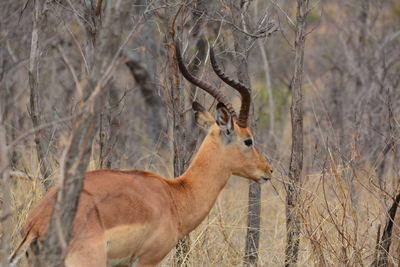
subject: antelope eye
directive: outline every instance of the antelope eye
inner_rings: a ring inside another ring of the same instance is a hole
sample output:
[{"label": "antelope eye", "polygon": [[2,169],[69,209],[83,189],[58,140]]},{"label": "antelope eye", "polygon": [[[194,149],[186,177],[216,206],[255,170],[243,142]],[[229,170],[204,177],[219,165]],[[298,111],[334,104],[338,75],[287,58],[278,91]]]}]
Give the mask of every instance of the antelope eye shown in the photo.
[{"label": "antelope eye", "polygon": [[245,145],[249,147],[253,145],[253,143],[252,139],[246,139],[244,142]]}]

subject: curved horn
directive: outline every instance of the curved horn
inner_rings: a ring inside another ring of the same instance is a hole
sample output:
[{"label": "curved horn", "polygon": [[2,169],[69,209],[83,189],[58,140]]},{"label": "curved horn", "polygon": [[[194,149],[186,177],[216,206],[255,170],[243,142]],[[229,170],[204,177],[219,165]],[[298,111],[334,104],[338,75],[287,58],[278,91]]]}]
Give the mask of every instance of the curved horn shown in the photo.
[{"label": "curved horn", "polygon": [[214,52],[213,47],[210,47],[210,56],[212,67],[214,71],[222,80],[240,93],[242,100],[239,116],[237,123],[241,128],[246,128],[248,125],[248,118],[250,109],[251,101],[251,93],[250,89],[240,82],[234,80],[227,76],[222,70],[216,61]]},{"label": "curved horn", "polygon": [[211,95],[218,101],[224,104],[230,113],[233,118],[234,119],[238,118],[237,117],[233,107],[227,99],[225,95],[223,95],[221,91],[209,84],[195,77],[189,72],[184,63],[182,57],[180,47],[178,40],[177,39],[175,43],[176,49],[176,56],[179,68],[184,77],[190,82],[195,85],[199,87],[210,94]]}]

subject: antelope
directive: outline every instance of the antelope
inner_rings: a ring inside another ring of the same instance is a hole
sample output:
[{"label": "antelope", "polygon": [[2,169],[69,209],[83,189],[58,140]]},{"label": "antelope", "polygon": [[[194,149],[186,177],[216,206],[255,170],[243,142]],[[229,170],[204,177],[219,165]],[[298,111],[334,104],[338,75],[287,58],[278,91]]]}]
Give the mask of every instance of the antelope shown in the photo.
[{"label": "antelope", "polygon": [[[272,170],[270,165],[255,148],[252,134],[248,125],[248,121],[251,97],[249,88],[225,75],[217,63],[212,49],[210,49],[211,63],[215,72],[222,80],[240,93],[242,102],[238,118],[233,107],[221,91],[209,84],[193,76],[188,70],[183,61],[178,41],[176,41],[176,57],[180,71],[188,81],[207,92],[218,101],[215,118],[197,101],[192,105],[197,123],[208,132],[191,164],[183,174],[175,179],[167,179],[151,172],[140,170],[114,170],[104,169],[87,172],[84,179],[84,188],[81,195],[73,227],[72,237],[65,260],[65,266],[70,267],[129,266],[134,263],[138,266],[156,266],[174,248],[178,241],[197,227],[209,213],[221,191],[231,175],[241,176],[261,184],[272,178]],[[15,261],[29,248],[33,241],[43,242],[47,231],[58,188],[54,186],[30,214],[22,230],[23,240],[10,258]]]}]

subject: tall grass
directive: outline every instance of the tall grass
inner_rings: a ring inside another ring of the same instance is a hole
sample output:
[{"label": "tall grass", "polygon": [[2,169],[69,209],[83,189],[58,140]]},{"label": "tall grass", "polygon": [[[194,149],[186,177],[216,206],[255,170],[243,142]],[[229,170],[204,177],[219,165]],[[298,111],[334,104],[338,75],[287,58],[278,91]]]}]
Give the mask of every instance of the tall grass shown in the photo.
[{"label": "tall grass", "polygon": [[[391,199],[371,181],[376,177],[372,167],[357,165],[343,162],[340,157],[336,157],[327,149],[323,165],[316,171],[304,174],[301,191],[301,202],[300,209],[302,220],[299,266],[364,266],[372,264],[376,256],[376,252],[378,229],[385,224],[387,207]],[[247,191],[248,181],[237,177],[232,177],[222,192],[210,214],[198,228],[190,234],[191,250],[188,266],[242,266],[246,229],[248,195]],[[285,215],[285,185],[287,178],[284,174],[284,163],[275,163],[274,166],[282,166],[271,183],[264,184],[262,188],[261,239],[259,260],[260,266],[283,266],[286,234]],[[36,177],[39,171],[34,159],[34,154],[27,153],[23,161],[23,172],[14,172],[12,180],[12,201],[13,209],[12,222],[14,226],[12,236],[13,248],[21,239],[19,231],[29,212],[42,197],[44,193],[42,185]],[[160,266],[174,266],[173,250]],[[396,247],[400,232],[399,225],[395,223],[393,251]],[[392,266],[399,266],[399,255],[393,252],[389,259]],[[90,162],[91,169],[96,168],[96,162]],[[19,266],[27,266],[26,262],[22,261]],[[49,179],[57,180],[56,174]]]}]

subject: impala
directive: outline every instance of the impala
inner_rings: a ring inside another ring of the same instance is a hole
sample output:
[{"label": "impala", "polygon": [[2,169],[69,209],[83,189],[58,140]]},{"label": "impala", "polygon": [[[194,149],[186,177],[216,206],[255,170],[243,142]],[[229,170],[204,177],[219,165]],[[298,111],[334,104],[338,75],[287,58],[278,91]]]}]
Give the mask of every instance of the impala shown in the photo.
[{"label": "impala", "polygon": [[[218,66],[211,48],[210,52],[213,69],[220,78],[240,93],[242,98],[240,113],[238,119],[233,108],[221,91],[209,84],[193,76],[188,70],[183,62],[178,41],[176,44],[176,56],[180,71],[187,80],[206,91],[218,101],[216,119],[198,102],[192,103],[197,123],[209,131],[191,164],[183,174],[175,179],[167,179],[151,172],[139,170],[109,170],[105,169],[87,172],[85,176],[84,185],[74,223],[73,233],[65,261],[66,266],[82,267],[119,266],[135,263],[139,266],[155,266],[166,256],[179,240],[198,226],[209,213],[221,191],[232,174],[262,183],[270,179],[272,175],[271,165],[259,154],[255,147],[252,134],[248,126],[249,109],[251,103],[250,90],[242,84],[227,77]],[[30,214],[22,230],[24,238],[10,258],[14,261],[26,251],[34,240],[43,241],[48,227],[58,188],[54,186]]]}]

